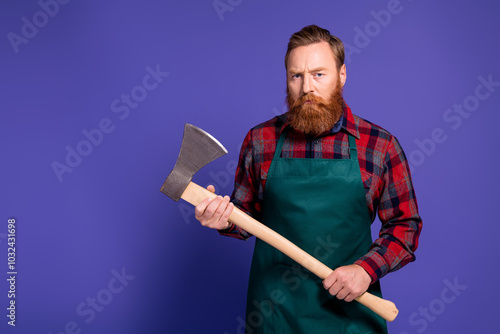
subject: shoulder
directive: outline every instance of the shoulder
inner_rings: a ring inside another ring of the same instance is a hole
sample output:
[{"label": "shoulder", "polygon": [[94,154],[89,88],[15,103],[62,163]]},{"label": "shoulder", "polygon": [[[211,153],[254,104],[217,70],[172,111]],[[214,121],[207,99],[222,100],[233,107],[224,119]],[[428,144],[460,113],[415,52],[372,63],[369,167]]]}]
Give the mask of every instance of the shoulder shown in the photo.
[{"label": "shoulder", "polygon": [[379,159],[384,160],[396,155],[404,154],[399,142],[396,137],[384,128],[359,116],[353,114],[354,121],[358,129],[360,138],[357,145],[360,150],[365,152],[367,156],[371,156],[375,159]]},{"label": "shoulder", "polygon": [[380,126],[361,117],[353,114],[354,121],[358,129],[361,138],[362,136],[377,137],[389,141],[391,141],[394,136],[387,130]]},{"label": "shoulder", "polygon": [[274,139],[278,137],[286,121],[287,113],[274,117],[251,128],[248,132],[246,136],[245,141],[254,143],[255,142],[260,142]]}]

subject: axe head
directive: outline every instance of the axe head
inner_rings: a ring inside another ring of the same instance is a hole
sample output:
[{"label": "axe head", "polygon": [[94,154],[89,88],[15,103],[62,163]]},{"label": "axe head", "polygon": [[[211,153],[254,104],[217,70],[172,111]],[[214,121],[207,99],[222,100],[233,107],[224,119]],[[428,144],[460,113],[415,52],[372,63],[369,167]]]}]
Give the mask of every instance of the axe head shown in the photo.
[{"label": "axe head", "polygon": [[208,133],[197,127],[186,123],[184,129],[184,133],[180,152],[176,163],[173,169],[168,176],[161,189],[164,194],[176,201],[180,199],[183,193],[197,171],[207,164],[227,153],[227,151],[221,143]]}]

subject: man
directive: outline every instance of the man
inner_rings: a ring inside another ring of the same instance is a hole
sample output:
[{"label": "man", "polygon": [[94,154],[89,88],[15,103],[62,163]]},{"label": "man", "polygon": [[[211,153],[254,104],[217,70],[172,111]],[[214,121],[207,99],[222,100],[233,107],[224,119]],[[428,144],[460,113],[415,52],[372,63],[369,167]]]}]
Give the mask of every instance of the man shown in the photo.
[{"label": "man", "polygon": [[[250,129],[243,143],[235,178],[235,187],[231,200],[227,196],[201,202],[195,209],[195,215],[202,225],[219,230],[221,234],[244,239],[250,237],[249,233],[229,223],[228,218],[235,205],[290,240],[334,270],[323,282],[283,254],[261,241],[256,241],[252,263],[247,303],[246,333],[387,333],[386,324],[382,319],[360,304],[351,302],[366,291],[380,296],[379,278],[413,261],[422,225],[406,158],[396,138],[387,131],[353,114],[342,98],[342,90],[346,80],[343,43],[327,30],[314,26],[308,26],[291,36],[285,58],[288,112]],[[382,224],[378,240],[372,242],[370,228],[377,211]]]}]

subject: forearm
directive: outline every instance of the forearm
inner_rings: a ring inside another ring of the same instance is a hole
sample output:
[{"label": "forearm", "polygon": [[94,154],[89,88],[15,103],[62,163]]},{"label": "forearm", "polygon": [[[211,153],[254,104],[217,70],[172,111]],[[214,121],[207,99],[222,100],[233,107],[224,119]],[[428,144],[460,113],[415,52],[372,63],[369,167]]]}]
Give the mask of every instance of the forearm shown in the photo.
[{"label": "forearm", "polygon": [[418,237],[420,233],[422,223],[420,216],[416,215],[410,219],[403,221],[391,221],[384,224],[381,230],[379,238],[374,241],[369,252],[354,262],[364,268],[371,277],[373,283],[388,273],[393,272],[403,267],[416,259],[414,253],[418,245]]},{"label": "forearm", "polygon": [[422,226],[422,220],[418,212],[418,207],[409,167],[404,154],[396,138],[393,138],[385,156],[385,171],[380,184],[380,195],[378,203],[378,215],[382,224],[379,234],[379,238],[374,241],[369,251],[355,262],[366,270],[374,282],[390,272],[396,271],[415,259],[414,253],[418,246],[418,241]]},{"label": "forearm", "polygon": [[[256,181],[252,171],[253,162],[252,153],[252,147],[251,132],[249,132],[244,140],[240,154],[237,168],[235,174],[234,190],[231,196],[231,202],[238,208],[247,214],[257,219],[256,215],[259,211],[255,204],[257,196],[254,184]],[[252,236],[250,233],[233,224],[230,228],[218,232],[222,235],[244,240],[245,240]]]}]

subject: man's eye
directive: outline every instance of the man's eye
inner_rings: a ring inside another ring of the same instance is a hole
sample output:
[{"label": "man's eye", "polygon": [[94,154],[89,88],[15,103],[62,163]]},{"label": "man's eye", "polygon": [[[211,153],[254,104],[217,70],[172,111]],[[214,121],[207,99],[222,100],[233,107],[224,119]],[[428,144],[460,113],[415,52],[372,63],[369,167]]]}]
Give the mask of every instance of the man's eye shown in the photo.
[{"label": "man's eye", "polygon": [[321,77],[325,75],[322,73],[316,73],[316,75],[317,77]]},{"label": "man's eye", "polygon": [[296,74],[291,77],[293,78],[300,78],[301,76],[301,74]]}]

